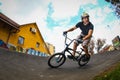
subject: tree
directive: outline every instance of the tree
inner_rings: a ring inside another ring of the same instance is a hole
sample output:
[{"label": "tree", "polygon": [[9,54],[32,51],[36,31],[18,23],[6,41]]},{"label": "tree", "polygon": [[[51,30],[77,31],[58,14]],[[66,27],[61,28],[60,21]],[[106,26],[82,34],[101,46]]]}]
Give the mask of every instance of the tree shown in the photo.
[{"label": "tree", "polygon": [[104,0],[112,4],[113,8],[114,11],[115,9],[115,13],[119,19],[120,17],[120,0]]},{"label": "tree", "polygon": [[96,47],[98,54],[100,50],[104,45],[106,43],[106,39],[97,39],[96,46]]}]

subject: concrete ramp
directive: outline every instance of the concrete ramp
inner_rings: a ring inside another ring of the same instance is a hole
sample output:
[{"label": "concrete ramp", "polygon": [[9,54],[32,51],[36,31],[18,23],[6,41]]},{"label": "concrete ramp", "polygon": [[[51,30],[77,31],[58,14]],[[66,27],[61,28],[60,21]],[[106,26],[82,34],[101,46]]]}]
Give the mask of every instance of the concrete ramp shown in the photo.
[{"label": "concrete ramp", "polygon": [[92,80],[93,77],[102,72],[113,65],[114,64],[120,61],[120,51],[116,51],[108,52],[101,54],[93,55],[90,61],[87,65],[83,67],[79,67],[77,63],[71,60],[67,59],[66,63],[64,65],[57,69],[51,69],[47,64],[47,62],[48,58],[35,56],[25,54],[21,53],[14,52],[3,49],[0,49],[0,80]]}]

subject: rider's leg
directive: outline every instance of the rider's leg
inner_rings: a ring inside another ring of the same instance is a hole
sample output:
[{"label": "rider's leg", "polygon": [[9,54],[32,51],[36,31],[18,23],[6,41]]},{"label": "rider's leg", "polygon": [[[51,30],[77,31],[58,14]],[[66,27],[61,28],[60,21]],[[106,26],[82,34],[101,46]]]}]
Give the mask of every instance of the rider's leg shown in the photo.
[{"label": "rider's leg", "polygon": [[84,51],[87,56],[89,57],[88,48],[87,46],[83,46]]},{"label": "rider's leg", "polygon": [[75,41],[74,43],[73,48],[73,56],[75,56],[75,52],[77,49],[78,45]]},{"label": "rider's leg", "polygon": [[84,51],[88,57],[90,55],[88,51],[88,45],[90,41],[90,39],[86,39],[88,40],[85,40],[82,44]]},{"label": "rider's leg", "polygon": [[75,53],[78,45],[75,41],[73,47],[73,53],[72,54],[73,56],[69,55],[68,56],[69,59],[73,59],[73,57],[74,55],[75,57]]},{"label": "rider's leg", "polygon": [[73,49],[73,53],[72,53],[74,57],[75,55],[75,53],[79,44],[79,42],[77,40],[81,38],[81,34],[79,35],[78,35],[75,42],[74,41]]}]

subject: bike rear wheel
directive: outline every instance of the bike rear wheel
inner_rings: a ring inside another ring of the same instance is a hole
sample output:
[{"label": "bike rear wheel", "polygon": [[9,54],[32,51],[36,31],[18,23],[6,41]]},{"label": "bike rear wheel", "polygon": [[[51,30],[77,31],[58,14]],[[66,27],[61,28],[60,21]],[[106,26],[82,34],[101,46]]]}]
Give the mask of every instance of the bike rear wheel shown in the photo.
[{"label": "bike rear wheel", "polygon": [[53,55],[49,58],[48,63],[48,65],[52,68],[57,68],[64,64],[64,63],[66,60],[66,58],[64,54],[62,53],[57,53]]},{"label": "bike rear wheel", "polygon": [[79,60],[78,59],[78,63],[80,66],[84,66],[89,62],[90,58],[90,56],[88,60],[85,60],[86,54],[84,54],[84,56],[83,54]]}]

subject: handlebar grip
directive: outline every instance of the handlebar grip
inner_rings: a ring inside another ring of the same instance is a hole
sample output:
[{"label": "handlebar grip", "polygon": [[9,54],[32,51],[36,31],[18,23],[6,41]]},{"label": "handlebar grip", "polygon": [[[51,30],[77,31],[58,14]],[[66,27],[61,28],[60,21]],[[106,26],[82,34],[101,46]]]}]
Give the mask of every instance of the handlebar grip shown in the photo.
[{"label": "handlebar grip", "polygon": [[63,35],[67,35],[67,34],[66,30],[64,33],[63,31]]}]

